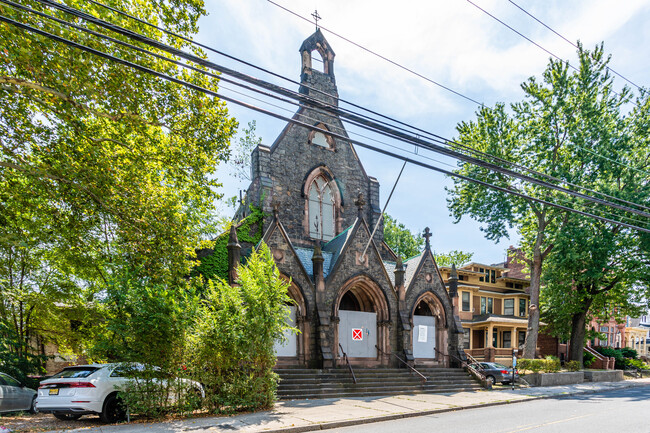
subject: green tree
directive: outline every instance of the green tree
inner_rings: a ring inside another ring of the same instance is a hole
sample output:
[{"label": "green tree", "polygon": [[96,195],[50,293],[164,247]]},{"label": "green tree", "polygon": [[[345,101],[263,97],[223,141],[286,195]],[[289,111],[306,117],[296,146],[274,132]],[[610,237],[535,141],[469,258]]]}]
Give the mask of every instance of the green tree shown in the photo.
[{"label": "green tree", "polygon": [[[164,285],[181,284],[191,265],[189,258],[206,230],[206,221],[219,197],[216,167],[229,156],[228,144],[236,126],[222,101],[95,56],[3,23],[0,27],[0,261],[0,319],[14,330],[26,347],[36,332],[54,338],[67,318],[59,314],[81,304],[93,303],[125,273],[137,271],[140,277]],[[217,80],[126,48],[5,5],[0,5],[1,14],[54,34],[212,90],[217,90]],[[190,38],[197,30],[197,20],[205,13],[202,1],[149,2],[108,0],[104,3]],[[161,32],[83,0],[68,0],[64,3],[155,39],[163,38]],[[99,32],[106,31],[46,6],[37,1],[25,0],[21,4]],[[204,54],[180,40],[169,37],[166,42]]]},{"label": "green tree", "polygon": [[[424,243],[424,238],[413,233],[401,223],[386,213],[384,216],[384,240],[393,251],[401,257],[408,258],[420,254]],[[461,265],[470,261],[474,253],[468,253],[458,250],[453,250],[448,253],[434,253],[437,264],[441,266]]]},{"label": "green tree", "polygon": [[[481,108],[475,121],[458,124],[459,143],[500,158],[526,166],[558,178],[562,186],[569,182],[596,189],[609,175],[599,169],[606,160],[619,158],[617,147],[625,145],[625,136],[620,135],[626,125],[620,109],[631,100],[629,89],[625,88],[616,94],[607,67],[609,60],[604,54],[602,45],[589,52],[579,45],[578,52],[579,64],[576,72],[570,69],[567,63],[551,59],[540,80],[532,77],[521,85],[525,95],[523,101],[510,105],[511,113],[507,112],[504,104]],[[561,234],[566,220],[565,211],[472,183],[454,179],[454,186],[448,190],[448,207],[458,222],[465,214],[481,222],[487,238],[495,241],[508,236],[508,228],[516,228],[521,236],[523,259],[530,271],[531,282],[528,329],[523,356],[527,358],[534,358],[539,326],[539,308],[540,280],[544,263],[553,249],[556,235]],[[457,172],[470,177],[537,198],[592,211],[585,203],[567,201],[566,196],[542,186],[516,180],[483,167],[460,163]],[[634,164],[635,160],[621,160]]]},{"label": "green tree", "polygon": [[545,284],[542,290],[542,315],[555,335],[561,337],[570,336],[570,359],[582,363],[587,324],[591,316],[607,321],[612,317],[622,322],[627,315],[638,316],[650,306],[650,253],[640,234],[632,230],[597,221],[586,221],[580,216],[570,216],[571,221],[564,224],[562,234],[556,237],[554,251],[549,257],[545,266],[543,280]]},{"label": "green tree", "polygon": [[434,255],[438,266],[444,266],[451,267],[452,264],[458,266],[465,264],[471,261],[474,253],[469,253],[458,250],[453,250],[447,253],[435,253]]},{"label": "green tree", "polygon": [[407,258],[420,254],[424,242],[424,238],[412,233],[404,224],[400,223],[388,214],[384,214],[384,240],[393,251],[400,257]]}]

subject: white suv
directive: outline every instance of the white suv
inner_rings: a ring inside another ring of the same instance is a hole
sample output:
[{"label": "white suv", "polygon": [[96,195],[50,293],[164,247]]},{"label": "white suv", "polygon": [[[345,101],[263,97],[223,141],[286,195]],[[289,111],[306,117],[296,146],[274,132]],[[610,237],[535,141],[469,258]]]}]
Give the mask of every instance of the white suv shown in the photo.
[{"label": "white suv", "polygon": [[[125,419],[125,411],[121,404],[118,392],[126,384],[134,379],[125,376],[128,372],[141,371],[145,368],[142,364],[91,364],[68,367],[51,377],[41,382],[39,387],[35,407],[38,412],[51,413],[57,418],[63,420],[75,420],[86,414],[98,414],[103,422],[112,423]],[[175,379],[181,387],[198,396],[204,397],[203,387],[197,382],[186,379]],[[174,400],[172,395],[169,400]]]}]

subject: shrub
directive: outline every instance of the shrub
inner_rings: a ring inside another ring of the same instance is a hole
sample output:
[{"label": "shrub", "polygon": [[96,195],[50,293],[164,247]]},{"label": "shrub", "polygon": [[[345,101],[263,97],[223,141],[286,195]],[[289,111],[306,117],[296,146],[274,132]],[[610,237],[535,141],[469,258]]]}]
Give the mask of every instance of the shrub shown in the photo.
[{"label": "shrub", "polygon": [[589,368],[593,363],[596,357],[589,352],[585,351],[583,353],[583,364],[585,368]]},{"label": "shrub", "polygon": [[628,361],[628,366],[636,368],[641,370],[645,370],[650,369],[650,366],[639,359],[632,359]]},{"label": "shrub", "polygon": [[518,362],[518,368],[521,370],[525,370],[530,371],[533,373],[538,373],[541,371],[548,373],[557,372],[559,371],[561,366],[559,360],[555,359],[519,359]]},{"label": "shrub", "polygon": [[287,304],[291,301],[287,293],[288,284],[281,279],[268,247],[263,243],[258,251],[254,251],[245,265],[238,268],[238,287],[232,287],[221,280],[209,281],[204,300],[189,338],[188,348],[190,355],[188,366],[194,379],[203,383],[206,394],[204,406],[212,412],[229,412],[270,407],[274,403],[278,377],[272,370],[276,360],[274,349],[275,342],[283,337],[283,331],[287,329],[286,321],[289,311]]},{"label": "shrub", "polygon": [[93,356],[99,359],[145,365],[144,369],[128,369],[126,363],[124,375],[133,379],[122,389],[121,398],[131,413],[151,417],[156,417],[171,412],[182,412],[185,405],[185,392],[170,398],[176,392],[174,378],[183,362],[186,334],[191,324],[199,302],[190,281],[179,282],[174,286],[150,281],[133,274],[125,274],[109,287],[104,303],[106,318],[102,324],[104,328],[92,349]]},{"label": "shrub", "polygon": [[559,372],[561,368],[561,364],[559,360],[556,356],[555,358],[557,359],[552,359],[538,360],[543,362],[543,368],[544,372],[549,373]]},{"label": "shrub", "polygon": [[623,357],[633,359],[637,359],[638,357],[638,352],[634,349],[626,347],[627,348],[623,348],[620,350]]},{"label": "shrub", "polygon": [[569,361],[565,363],[565,365],[568,371],[575,372],[580,371],[582,366],[581,366],[580,362],[576,361]]}]

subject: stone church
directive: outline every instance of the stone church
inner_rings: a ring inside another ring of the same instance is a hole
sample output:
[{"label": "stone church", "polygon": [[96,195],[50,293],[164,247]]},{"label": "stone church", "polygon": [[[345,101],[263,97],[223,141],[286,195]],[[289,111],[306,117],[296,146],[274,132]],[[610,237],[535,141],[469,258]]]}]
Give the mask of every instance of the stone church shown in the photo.
[{"label": "stone church", "polygon": [[[330,132],[348,137],[339,117],[301,105],[292,118],[311,125],[313,129],[288,123],[271,146],[259,145],[252,153],[251,182],[244,202],[236,214],[236,220],[246,217],[252,204],[265,212],[262,240],[269,246],[280,271],[290,284],[289,293],[294,302],[291,306],[291,321],[301,333],[289,335],[287,343],[277,346],[278,364],[326,368],[344,365],[344,355],[355,365],[370,367],[397,366],[399,362],[393,353],[411,364],[430,366],[456,366],[464,355],[461,343],[463,335],[454,298],[458,296],[454,273],[446,287],[431,251],[429,229],[425,231],[426,244],[421,254],[402,262],[384,241],[381,221],[371,241],[371,234],[380,217],[380,190],[377,178],[368,176],[351,142],[331,136]],[[307,98],[338,107],[338,95],[333,67],[335,54],[321,32],[317,30],[300,46],[301,70],[299,92]],[[228,250],[231,262],[231,276],[239,256],[239,246],[235,230],[231,230]],[[318,55],[323,62],[312,62],[313,55]]]}]

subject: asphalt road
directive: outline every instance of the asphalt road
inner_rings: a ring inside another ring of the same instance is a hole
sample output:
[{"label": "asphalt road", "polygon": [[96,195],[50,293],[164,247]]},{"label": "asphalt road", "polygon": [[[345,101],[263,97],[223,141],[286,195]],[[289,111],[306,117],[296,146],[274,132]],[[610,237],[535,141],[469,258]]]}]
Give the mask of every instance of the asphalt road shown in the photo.
[{"label": "asphalt road", "polygon": [[523,403],[465,410],[434,415],[411,418],[330,430],[334,432],[346,433],[437,432],[470,433],[516,433],[520,432],[533,433],[596,433],[605,432],[650,433],[650,387],[637,387],[623,390],[531,401]]}]

